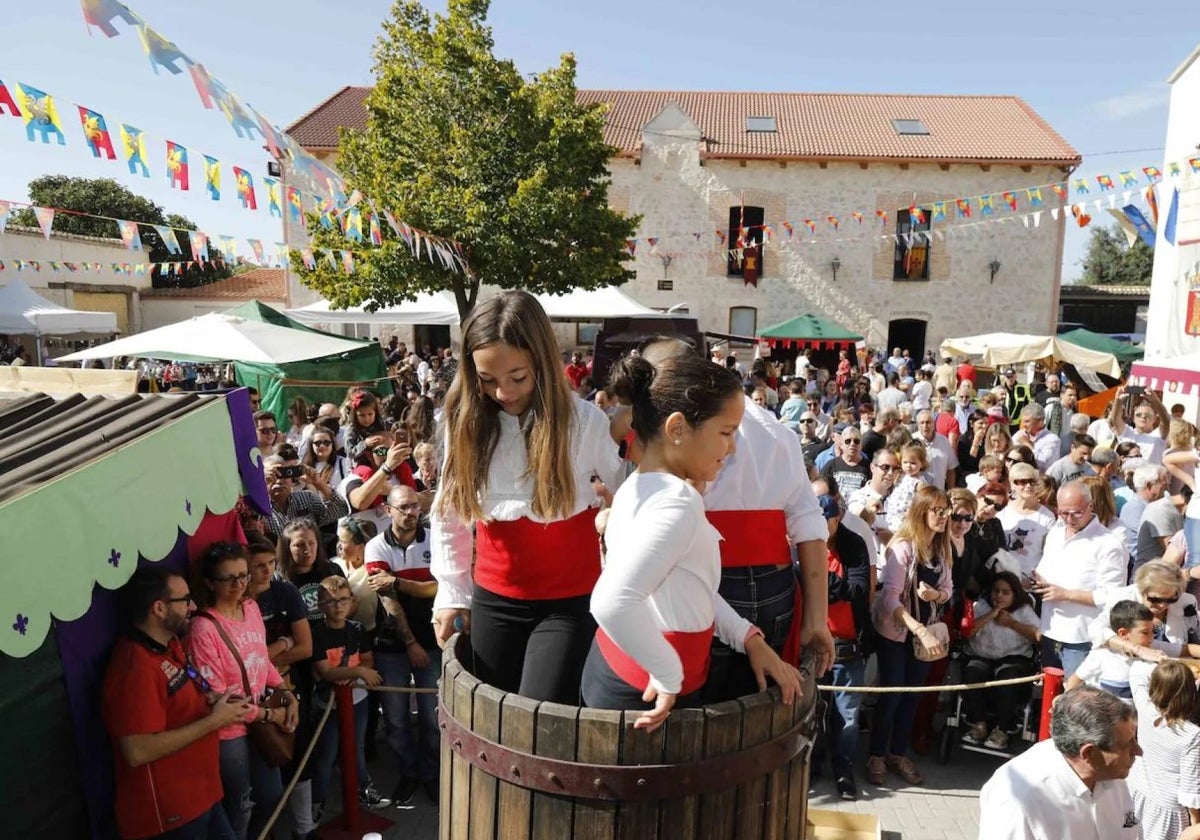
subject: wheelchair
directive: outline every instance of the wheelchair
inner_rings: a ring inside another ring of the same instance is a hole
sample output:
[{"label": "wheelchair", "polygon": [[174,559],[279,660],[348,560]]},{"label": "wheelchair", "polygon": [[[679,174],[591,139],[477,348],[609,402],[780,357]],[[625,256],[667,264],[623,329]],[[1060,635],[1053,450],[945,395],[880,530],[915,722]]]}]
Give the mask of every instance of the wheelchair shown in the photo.
[{"label": "wheelchair", "polygon": [[[1007,760],[1037,741],[1039,733],[1042,687],[1041,683],[1032,683],[1030,696],[1019,710],[1015,727],[1008,731],[1009,744],[1007,749],[1001,750],[981,744],[968,743],[962,739],[970,723],[967,718],[963,696],[966,692],[956,691],[949,701],[945,719],[938,745],[938,760],[942,765],[948,762],[956,746],[968,751]],[[963,642],[959,641],[951,647],[950,664],[947,670],[946,684],[956,684],[965,682],[965,668],[968,657],[964,649]],[[1041,672],[1040,657],[1035,654],[1034,663],[1037,673]]]}]

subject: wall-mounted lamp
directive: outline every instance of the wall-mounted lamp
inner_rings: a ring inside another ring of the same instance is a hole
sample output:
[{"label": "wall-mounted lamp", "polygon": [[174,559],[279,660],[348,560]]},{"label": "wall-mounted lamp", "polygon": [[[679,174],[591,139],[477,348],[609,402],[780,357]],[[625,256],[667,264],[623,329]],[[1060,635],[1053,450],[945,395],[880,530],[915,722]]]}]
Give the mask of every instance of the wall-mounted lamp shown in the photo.
[{"label": "wall-mounted lamp", "polygon": [[995,277],[1001,268],[1001,264],[998,259],[993,258],[993,260],[987,265],[990,272],[990,283],[994,283]]},{"label": "wall-mounted lamp", "polygon": [[833,281],[836,282],[838,272],[841,266],[841,260],[835,255],[830,264]]},{"label": "wall-mounted lamp", "polygon": [[664,279],[666,279],[669,268],[674,258],[668,254],[660,254],[659,257],[663,267],[664,273]]}]

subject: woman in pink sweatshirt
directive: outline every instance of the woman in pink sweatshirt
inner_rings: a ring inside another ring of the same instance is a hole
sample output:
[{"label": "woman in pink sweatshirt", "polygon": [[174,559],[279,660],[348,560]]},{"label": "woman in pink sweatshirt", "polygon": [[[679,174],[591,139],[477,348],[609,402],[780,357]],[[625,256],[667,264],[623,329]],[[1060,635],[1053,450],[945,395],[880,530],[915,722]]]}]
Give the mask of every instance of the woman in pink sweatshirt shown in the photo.
[{"label": "woman in pink sweatshirt", "polygon": [[186,643],[190,656],[214,693],[248,694],[252,704],[245,720],[220,729],[220,770],[224,793],[223,806],[239,840],[258,835],[283,793],[279,768],[269,766],[249,741],[245,724],[258,721],[268,722],[294,732],[297,723],[299,705],[294,699],[285,709],[270,709],[259,705],[269,688],[280,688],[284,681],[268,656],[264,622],[255,600],[246,596],[249,579],[246,547],[232,543],[216,543],[204,554],[195,569],[196,579],[192,588],[200,611],[191,623]]}]

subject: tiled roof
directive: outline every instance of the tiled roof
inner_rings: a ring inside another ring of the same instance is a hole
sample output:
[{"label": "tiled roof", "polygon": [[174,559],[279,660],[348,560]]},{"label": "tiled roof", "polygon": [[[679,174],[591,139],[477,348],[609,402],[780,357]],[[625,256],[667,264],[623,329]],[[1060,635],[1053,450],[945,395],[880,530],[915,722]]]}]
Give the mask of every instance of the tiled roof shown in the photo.
[{"label": "tiled roof", "polygon": [[186,288],[162,288],[146,290],[141,293],[142,297],[163,298],[241,301],[254,300],[283,301],[286,296],[284,269],[258,268],[201,286]]},{"label": "tiled roof", "polygon": [[[699,126],[709,144],[711,157],[789,159],[916,160],[973,162],[1078,164],[1081,156],[1019,97],[989,96],[633,91],[579,90],[579,102],[607,102],[611,106],[606,115],[606,139],[625,153],[635,153],[641,144],[643,127],[673,101]],[[345,87],[287,129],[302,146],[312,149],[336,149],[338,127],[363,128],[366,121],[365,99],[371,88]],[[899,135],[892,126],[895,119],[920,120],[929,131],[926,135]],[[752,116],[776,118],[776,132],[746,132],[745,119]]]},{"label": "tiled roof", "polygon": [[1061,286],[1060,298],[1095,298],[1118,297],[1122,298],[1137,297],[1150,297],[1150,286],[1087,285],[1080,284]]}]

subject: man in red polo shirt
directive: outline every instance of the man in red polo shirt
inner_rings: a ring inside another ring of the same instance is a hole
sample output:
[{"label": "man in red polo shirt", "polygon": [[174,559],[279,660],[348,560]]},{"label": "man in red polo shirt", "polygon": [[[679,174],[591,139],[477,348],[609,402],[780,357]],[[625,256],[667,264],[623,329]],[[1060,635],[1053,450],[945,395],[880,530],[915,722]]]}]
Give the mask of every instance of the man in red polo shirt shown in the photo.
[{"label": "man in red polo shirt", "polygon": [[248,699],[229,693],[215,696],[187,657],[179,637],[186,633],[194,605],[186,579],[168,569],[156,566],[138,569],[120,593],[130,632],[116,643],[107,668],[102,693],[102,717],[114,745],[115,813],[119,834],[123,839],[164,838],[179,840],[234,840],[235,836],[221,806],[222,786],[219,770],[218,729],[244,718],[250,709]]}]

